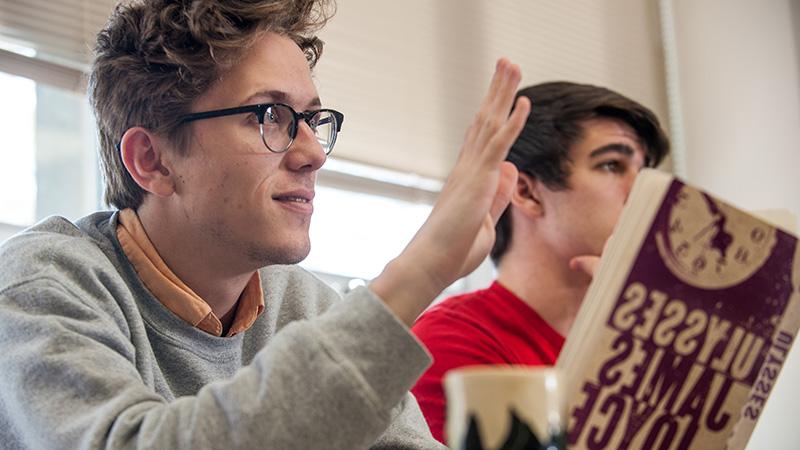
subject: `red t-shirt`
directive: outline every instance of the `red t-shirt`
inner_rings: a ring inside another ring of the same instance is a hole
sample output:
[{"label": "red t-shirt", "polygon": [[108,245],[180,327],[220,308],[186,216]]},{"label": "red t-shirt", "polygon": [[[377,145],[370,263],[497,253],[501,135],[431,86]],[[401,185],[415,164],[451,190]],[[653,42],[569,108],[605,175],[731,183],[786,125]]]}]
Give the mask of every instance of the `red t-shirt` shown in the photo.
[{"label": "red t-shirt", "polygon": [[495,281],[488,289],[451,297],[432,307],[421,316],[412,327],[412,331],[425,345],[434,357],[434,363],[423,375],[412,390],[435,438],[444,443],[445,399],[442,382],[444,374],[451,369],[472,365],[554,365],[565,339],[549,325],[531,308],[507,289]]}]

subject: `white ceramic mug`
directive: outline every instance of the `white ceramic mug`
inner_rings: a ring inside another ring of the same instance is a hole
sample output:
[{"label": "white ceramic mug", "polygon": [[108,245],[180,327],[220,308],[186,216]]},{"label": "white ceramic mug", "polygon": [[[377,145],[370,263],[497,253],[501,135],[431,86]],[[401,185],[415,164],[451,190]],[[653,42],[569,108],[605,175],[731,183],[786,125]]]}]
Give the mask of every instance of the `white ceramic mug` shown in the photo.
[{"label": "white ceramic mug", "polygon": [[445,376],[445,389],[447,397],[447,414],[446,435],[450,448],[460,450],[513,450],[566,449],[565,402],[557,370],[551,367],[483,366],[472,366],[450,371]]}]

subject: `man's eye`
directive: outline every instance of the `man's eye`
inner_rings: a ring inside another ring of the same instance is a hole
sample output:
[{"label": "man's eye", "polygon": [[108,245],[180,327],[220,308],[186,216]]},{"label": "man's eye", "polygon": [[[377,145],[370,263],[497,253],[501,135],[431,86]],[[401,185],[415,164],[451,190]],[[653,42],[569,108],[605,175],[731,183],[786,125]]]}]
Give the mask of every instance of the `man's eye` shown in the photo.
[{"label": "man's eye", "polygon": [[278,123],[279,119],[279,117],[278,112],[271,108],[265,112],[264,119],[265,123],[272,123],[270,124]]},{"label": "man's eye", "polygon": [[611,160],[600,163],[597,167],[601,169],[609,172],[618,173],[624,171],[624,165],[620,162],[616,160]]}]

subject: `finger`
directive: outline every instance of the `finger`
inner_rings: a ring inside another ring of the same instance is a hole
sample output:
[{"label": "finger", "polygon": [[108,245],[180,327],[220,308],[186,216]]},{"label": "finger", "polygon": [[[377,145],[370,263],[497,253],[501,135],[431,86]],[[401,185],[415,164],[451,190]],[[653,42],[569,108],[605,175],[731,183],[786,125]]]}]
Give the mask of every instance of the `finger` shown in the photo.
[{"label": "finger", "polygon": [[490,150],[483,153],[493,161],[501,160],[505,159],[510,148],[521,132],[525,124],[531,108],[530,100],[526,97],[522,96],[517,99],[514,110],[508,119],[498,131],[494,133],[489,144]]},{"label": "finger", "polygon": [[599,265],[600,257],[596,256],[586,255],[574,257],[569,261],[569,265],[570,269],[583,272],[584,273],[593,278],[596,273],[598,265]]},{"label": "finger", "polygon": [[508,76],[508,67],[511,63],[505,58],[500,58],[497,62],[493,76],[488,89],[483,99],[479,112],[487,113],[489,108],[493,103],[497,97],[497,93],[502,89],[506,82],[505,80]]},{"label": "finger", "polygon": [[504,67],[504,72],[500,84],[494,94],[492,106],[492,113],[500,115],[501,118],[506,119],[512,107],[518,86],[521,80],[521,71],[518,65],[510,63]]},{"label": "finger", "polygon": [[521,79],[520,68],[516,65],[512,64],[506,60],[501,60],[498,64],[498,71],[495,78],[497,82],[493,83],[487,95],[486,100],[478,114],[477,120],[479,127],[477,135],[479,141],[486,142],[507,121],[513,104],[517,88]]},{"label": "finger", "polygon": [[503,79],[505,76],[505,68],[508,64],[507,60],[501,58],[497,61],[494,73],[488,89],[472,122],[466,131],[464,140],[465,144],[475,144],[462,147],[461,153],[478,150],[481,149],[488,138],[485,132],[486,122],[490,119],[491,115],[492,105],[497,96],[497,93],[503,83]]},{"label": "finger", "polygon": [[496,75],[497,83],[493,83],[492,87],[487,94],[487,101],[484,108],[481,112],[485,119],[498,121],[501,123],[507,119],[514,101],[514,98],[522,76],[518,65],[514,64],[507,60],[501,59],[499,63]]},{"label": "finger", "polygon": [[519,67],[504,58],[498,60],[492,80],[485,96],[481,104],[476,120],[481,123],[491,119],[500,109],[501,119],[505,119],[510,109],[515,91],[521,77]]},{"label": "finger", "polygon": [[514,108],[505,124],[505,129],[500,131],[503,133],[511,133],[514,140],[518,136],[525,124],[530,113],[532,106],[530,99],[525,96],[519,96],[514,104]]},{"label": "finger", "polygon": [[500,177],[497,190],[494,198],[490,207],[489,212],[493,224],[496,224],[502,214],[505,210],[510,201],[518,176],[518,172],[515,166],[509,162],[503,162],[500,167]]}]

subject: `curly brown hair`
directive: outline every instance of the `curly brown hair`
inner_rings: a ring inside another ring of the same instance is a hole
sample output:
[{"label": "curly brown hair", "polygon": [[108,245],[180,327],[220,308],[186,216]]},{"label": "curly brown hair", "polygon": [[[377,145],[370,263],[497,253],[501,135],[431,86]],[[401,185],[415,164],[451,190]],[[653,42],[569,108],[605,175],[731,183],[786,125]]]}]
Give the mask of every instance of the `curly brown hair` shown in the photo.
[{"label": "curly brown hair", "polygon": [[191,104],[239,60],[259,37],[268,32],[278,33],[293,39],[305,54],[312,69],[321,55],[323,42],[314,35],[334,13],[335,0],[143,0],[118,5],[105,27],[98,35],[95,50],[95,58],[89,78],[89,95],[99,128],[101,161],[105,178],[105,201],[119,208],[139,208],[146,193],[130,176],[122,162],[118,147],[119,140],[130,127],[139,126],[166,137],[181,151],[186,149],[187,128],[181,126],[180,117],[189,112]]}]

